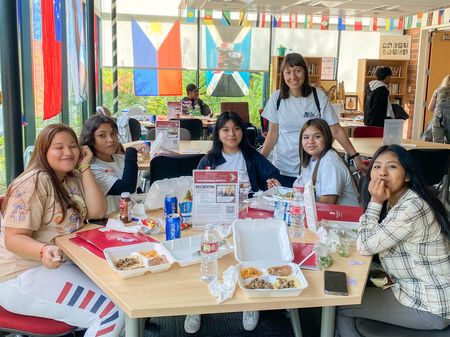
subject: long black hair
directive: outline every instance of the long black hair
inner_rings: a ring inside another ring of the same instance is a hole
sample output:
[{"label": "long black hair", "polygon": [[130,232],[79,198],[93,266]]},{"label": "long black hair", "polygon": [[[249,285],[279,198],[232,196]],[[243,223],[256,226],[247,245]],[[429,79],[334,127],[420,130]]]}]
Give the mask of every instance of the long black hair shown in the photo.
[{"label": "long black hair", "polygon": [[298,53],[289,53],[284,59],[281,65],[280,70],[280,97],[283,99],[287,99],[290,95],[289,88],[285,81],[284,76],[284,70],[287,66],[294,67],[299,67],[303,68],[304,72],[304,82],[301,88],[301,93],[302,97],[308,97],[312,93],[312,89],[309,80],[308,68],[306,63],[302,55]]},{"label": "long black hair", "polygon": [[302,143],[303,134],[308,127],[314,127],[319,130],[322,134],[324,139],[324,149],[320,155],[320,159],[332,148],[333,140],[334,140],[332,134],[331,130],[327,122],[323,119],[315,118],[316,119],[311,119],[305,122],[300,132],[299,145],[299,152],[301,164],[302,169],[308,166],[311,159],[311,155],[306,152],[303,148]]},{"label": "long black hair", "polygon": [[[393,153],[397,158],[405,171],[406,175],[410,179],[406,183],[409,189],[417,193],[430,207],[439,224],[441,232],[444,236],[450,238],[450,226],[447,212],[441,201],[437,198],[436,193],[431,187],[426,186],[421,172],[418,168],[413,158],[407,150],[398,145],[386,145],[379,148],[372,159],[367,176],[367,182],[365,185],[365,189],[367,193],[363,193],[363,206],[365,210],[370,200],[370,193],[367,192],[368,184],[370,181],[370,176],[375,160],[382,154],[388,152]],[[386,209],[387,205],[387,200],[383,205],[381,220],[385,217],[387,213]]]},{"label": "long black hair", "polygon": [[246,130],[246,125],[237,113],[233,111],[225,111],[217,118],[212,135],[213,140],[213,144],[211,150],[207,154],[208,157],[215,158],[220,157],[222,153],[223,145],[219,137],[219,132],[225,125],[230,120],[237,126],[242,130],[242,139],[239,145],[239,147],[243,154],[249,154],[255,150],[248,141]]}]

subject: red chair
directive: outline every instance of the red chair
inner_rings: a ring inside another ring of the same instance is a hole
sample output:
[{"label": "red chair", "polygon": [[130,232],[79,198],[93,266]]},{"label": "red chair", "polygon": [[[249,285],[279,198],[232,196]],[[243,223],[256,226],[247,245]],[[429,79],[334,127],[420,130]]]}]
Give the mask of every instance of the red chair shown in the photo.
[{"label": "red chair", "polygon": [[361,127],[356,127],[353,131],[353,138],[366,138],[379,137],[383,137],[383,133],[384,129],[383,127],[373,126],[359,126]]},{"label": "red chair", "polygon": [[[12,313],[0,306],[0,336],[12,333],[21,335],[36,336],[61,336],[73,332],[75,327],[62,322],[50,319],[23,315]],[[4,200],[3,194],[0,198],[0,209]]]}]

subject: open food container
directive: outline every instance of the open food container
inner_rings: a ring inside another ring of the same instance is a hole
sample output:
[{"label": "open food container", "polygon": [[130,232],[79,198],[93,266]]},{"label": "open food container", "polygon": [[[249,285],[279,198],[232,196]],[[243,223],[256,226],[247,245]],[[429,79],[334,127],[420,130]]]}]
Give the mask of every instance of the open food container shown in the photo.
[{"label": "open food container", "polygon": [[[178,263],[180,267],[183,267],[202,262],[201,261],[200,249],[201,247],[201,235],[195,235],[193,236],[183,237],[179,239],[176,239],[163,242],[162,245],[171,253],[174,258],[174,261]],[[228,254],[234,250],[232,246],[225,245],[220,247],[219,246],[218,254],[220,258]]]},{"label": "open food container", "polygon": [[294,189],[280,186],[275,186],[263,192],[259,195],[247,200],[248,206],[252,208],[270,211],[275,211],[275,203],[278,201],[291,202],[293,198],[293,190]]},{"label": "open food container", "polygon": [[237,266],[238,272],[238,282],[240,287],[250,298],[263,297],[284,297],[299,296],[303,290],[307,288],[308,284],[302,272],[297,264],[291,263],[294,257],[285,222],[280,220],[256,219],[239,219],[234,222],[233,227],[233,235],[235,246],[235,258],[240,262]]},{"label": "open food container", "polygon": [[109,265],[115,271],[124,279],[141,276],[147,272],[156,273],[168,270],[174,262],[174,259],[170,252],[161,244],[152,242],[143,243],[118,247],[108,248],[104,250],[104,254]]}]

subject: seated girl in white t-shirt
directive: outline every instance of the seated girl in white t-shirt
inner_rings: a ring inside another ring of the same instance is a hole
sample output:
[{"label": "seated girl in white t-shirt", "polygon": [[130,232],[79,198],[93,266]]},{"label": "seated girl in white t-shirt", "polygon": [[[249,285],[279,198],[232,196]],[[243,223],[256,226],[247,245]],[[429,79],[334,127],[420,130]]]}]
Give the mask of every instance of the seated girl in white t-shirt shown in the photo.
[{"label": "seated girl in white t-shirt", "polygon": [[356,185],[350,171],[344,161],[332,147],[333,139],[330,128],[326,121],[319,119],[311,119],[306,122],[302,128],[300,134],[300,150],[301,174],[305,181],[311,181],[315,187],[316,201],[333,204],[356,206],[359,205],[359,197]]}]

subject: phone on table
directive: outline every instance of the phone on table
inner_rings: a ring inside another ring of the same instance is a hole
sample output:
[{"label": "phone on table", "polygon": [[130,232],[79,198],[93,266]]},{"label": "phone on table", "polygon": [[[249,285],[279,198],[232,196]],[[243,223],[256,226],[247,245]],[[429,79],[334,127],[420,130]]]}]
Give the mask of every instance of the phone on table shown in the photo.
[{"label": "phone on table", "polygon": [[104,218],[100,219],[87,219],[87,223],[91,224],[95,224],[103,226],[106,226],[107,221],[108,223],[108,218]]},{"label": "phone on table", "polygon": [[337,295],[347,296],[348,295],[346,279],[346,274],[343,272],[329,271],[325,270],[324,273],[324,291],[326,294]]}]

